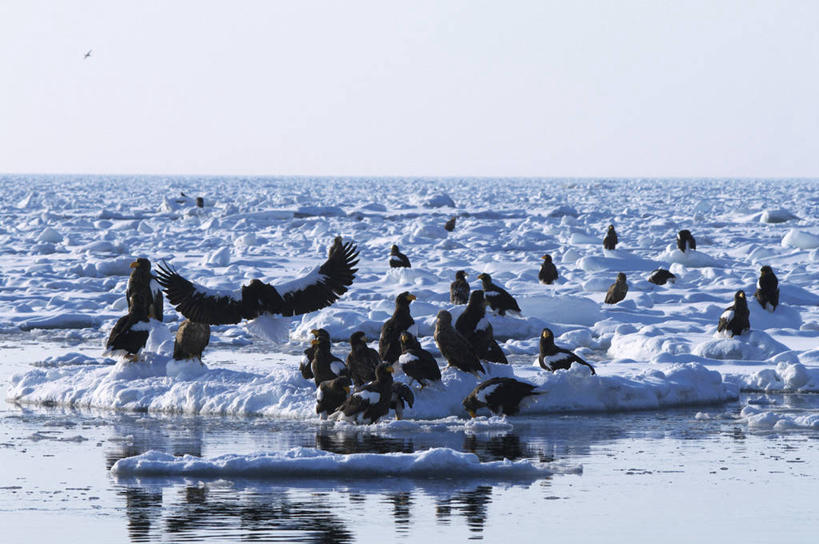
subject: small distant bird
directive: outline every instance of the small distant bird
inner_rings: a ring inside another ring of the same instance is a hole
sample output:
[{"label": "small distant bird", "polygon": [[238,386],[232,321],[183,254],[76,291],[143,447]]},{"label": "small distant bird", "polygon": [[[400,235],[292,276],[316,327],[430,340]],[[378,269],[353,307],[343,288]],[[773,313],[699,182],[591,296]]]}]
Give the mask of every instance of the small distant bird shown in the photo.
[{"label": "small distant bird", "polygon": [[207,324],[194,322],[187,319],[180,324],[175,337],[173,357],[176,360],[181,360],[195,358],[201,362],[203,352],[209,343],[210,335],[210,326]]},{"label": "small distant bird", "polygon": [[418,382],[422,389],[432,382],[439,382],[441,379],[441,372],[437,362],[433,355],[423,349],[415,337],[410,333],[405,331],[401,333],[400,339],[401,343],[402,353],[397,362],[401,365],[401,370],[414,381]]},{"label": "small distant bird", "polygon": [[750,330],[749,313],[745,292],[739,289],[734,296],[734,304],[728,307],[721,315],[718,324],[717,331],[731,337],[740,335]]},{"label": "small distant bird", "polygon": [[615,304],[621,301],[625,298],[628,291],[628,285],[626,281],[626,275],[622,272],[617,275],[616,281],[608,289],[605,299],[605,303],[610,304]]},{"label": "small distant bird", "polygon": [[475,354],[482,360],[504,364],[508,364],[508,360],[494,337],[492,325],[486,318],[485,311],[486,304],[483,290],[475,290],[471,294],[466,308],[456,321],[455,329],[468,340]]},{"label": "small distant bird", "polygon": [[140,350],[146,345],[149,334],[149,320],[146,309],[147,305],[146,301],[140,300],[138,294],[131,295],[130,304],[131,308],[128,313],[117,321],[110,333],[106,345],[107,350],[111,353],[117,355],[124,355],[126,360],[136,361]]},{"label": "small distant bird", "polygon": [[593,375],[596,374],[595,370],[592,365],[588,363],[570,351],[556,346],[554,342],[554,337],[552,331],[548,328],[544,328],[541,334],[540,339],[538,362],[540,367],[551,372],[560,369],[569,369],[574,361],[590,368]]},{"label": "small distant bird", "polygon": [[353,333],[350,338],[351,350],[346,360],[347,366],[354,385],[359,386],[371,381],[375,379],[375,368],[382,362],[377,351],[367,346],[367,339],[363,331],[358,331]]},{"label": "small distant bird", "polygon": [[349,371],[342,361],[331,353],[331,343],[329,337],[318,336],[311,341],[316,347],[311,364],[311,369],[313,374],[316,388],[324,381],[331,380],[343,375],[349,375]]},{"label": "small distant bird", "polygon": [[470,286],[466,279],[466,273],[462,270],[456,271],[455,281],[450,284],[450,302],[453,304],[467,304],[470,292]]},{"label": "small distant bird", "polygon": [[410,268],[411,266],[410,262],[407,256],[400,252],[397,245],[393,244],[391,247],[391,250],[389,263],[391,268]]},{"label": "small distant bird", "polygon": [[320,383],[316,391],[316,413],[323,418],[334,412],[347,400],[351,385],[351,379],[347,376],[341,376],[334,379],[325,381]]},{"label": "small distant bird", "polygon": [[444,227],[446,231],[450,232],[454,231],[456,223],[456,218],[457,217],[453,216],[445,223]]},{"label": "small distant bird", "polygon": [[608,228],[607,233],[603,241],[604,249],[609,250],[614,250],[618,242],[618,238],[615,230],[613,225],[609,225]]},{"label": "small distant bird", "polygon": [[345,401],[340,410],[346,420],[351,421],[374,423],[389,412],[393,391],[393,367],[387,363],[381,363],[376,369],[376,379],[360,388],[356,391]]},{"label": "small distant bird", "polygon": [[647,281],[654,284],[659,285],[664,285],[668,282],[674,283],[676,279],[675,275],[669,271],[665,269],[660,268],[654,270],[650,275]]},{"label": "small distant bird", "polygon": [[447,310],[442,310],[437,315],[434,333],[434,339],[442,354],[449,364],[459,370],[477,375],[485,371],[478,357],[473,351],[469,341],[453,328],[451,315]]},{"label": "small distant bird", "polygon": [[132,295],[138,294],[137,299],[147,304],[146,309],[148,317],[159,321],[163,321],[163,298],[162,289],[155,277],[151,272],[151,261],[145,258],[139,258],[130,264],[131,271],[126,290],[126,298],[129,303],[129,311],[131,306]]},{"label": "small distant bird", "polygon": [[[317,348],[317,344],[312,343],[304,351],[304,356],[300,364],[300,372],[305,379],[310,380],[314,379],[311,365],[315,352]],[[310,331],[314,338],[323,337],[330,343],[330,334],[324,329],[314,329]]]},{"label": "small distant bird", "polygon": [[390,404],[390,408],[393,409],[397,420],[402,419],[404,409],[408,406],[412,409],[415,399],[414,394],[410,388],[406,384],[394,381],[392,385],[392,392]]},{"label": "small distant bird", "polygon": [[760,276],[757,283],[757,287],[754,296],[761,306],[765,309],[771,312],[775,311],[779,301],[779,295],[778,280],[771,267],[765,264],[760,270]]},{"label": "small distant bird", "polygon": [[92,50],[88,50],[85,54],[83,58],[85,59],[83,60],[90,58],[92,54]]},{"label": "small distant bird", "polygon": [[390,363],[397,361],[401,353],[400,334],[405,331],[410,331],[415,322],[410,313],[410,303],[417,298],[408,292],[403,292],[395,298],[395,309],[393,315],[382,325],[379,342],[379,348],[378,353],[382,361]]},{"label": "small distant bird", "polygon": [[503,377],[496,377],[487,380],[478,385],[461,403],[472,418],[476,417],[476,411],[486,406],[493,414],[515,415],[519,412],[521,401],[527,397],[540,394],[534,391],[534,385],[511,378]]},{"label": "small distant bird", "polygon": [[686,229],[678,231],[676,240],[677,246],[680,251],[685,252],[689,249],[696,250],[696,242],[690,231]]},{"label": "small distant bird", "polygon": [[547,254],[541,257],[543,261],[538,277],[540,283],[548,285],[552,284],[558,277],[558,272],[552,260],[551,255]]},{"label": "small distant bird", "polygon": [[485,298],[489,306],[500,315],[503,316],[507,311],[520,313],[521,310],[516,301],[508,292],[501,287],[494,284],[491,277],[488,273],[483,273],[478,276],[482,283]]}]

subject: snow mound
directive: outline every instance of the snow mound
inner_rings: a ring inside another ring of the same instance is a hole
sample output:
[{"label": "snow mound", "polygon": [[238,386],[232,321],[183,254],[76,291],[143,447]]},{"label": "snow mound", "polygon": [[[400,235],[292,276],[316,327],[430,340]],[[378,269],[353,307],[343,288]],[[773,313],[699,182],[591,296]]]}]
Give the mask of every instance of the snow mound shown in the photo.
[{"label": "snow mound", "polygon": [[[259,478],[282,479],[327,477],[346,478],[379,478],[383,477],[428,478],[452,477],[490,479],[537,479],[555,474],[555,467],[526,460],[480,462],[477,455],[446,448],[437,448],[411,453],[369,453],[339,454],[301,446],[279,453],[258,453],[247,455],[228,454],[209,459],[187,455],[179,457],[156,451],[150,451],[140,455],[121,459],[110,469],[117,477],[150,477],[165,476],[211,478]],[[567,471],[581,473],[581,466]]]},{"label": "snow mound", "polygon": [[799,249],[812,249],[819,248],[819,236],[811,233],[795,229],[790,229],[782,239],[781,244],[784,247],[793,247]]},{"label": "snow mound", "polygon": [[[527,316],[535,317],[549,323],[557,323],[574,324],[590,326],[602,319],[602,312],[599,304],[588,298],[584,297],[565,295],[553,296],[537,295],[517,298],[523,314]],[[493,329],[495,326],[495,320],[491,319]],[[536,331],[535,336],[539,335],[540,331]],[[497,329],[494,334],[498,334]]]},{"label": "snow mound", "polygon": [[559,218],[567,216],[569,217],[578,218],[579,214],[576,209],[570,206],[566,205],[561,205],[551,209],[546,213],[546,217],[552,217]]},{"label": "snow mound", "polygon": [[719,338],[707,341],[694,347],[692,354],[708,358],[722,360],[730,360],[761,361],[766,360],[782,352],[789,351],[788,347],[774,340],[770,335],[758,330],[753,330],[748,333],[730,338]]},{"label": "snow mound", "polygon": [[773,224],[782,223],[799,218],[784,208],[778,208],[776,209],[767,209],[763,211],[760,217],[760,222]]},{"label": "snow mound", "polygon": [[451,207],[454,208],[456,207],[454,200],[446,193],[438,193],[423,199],[423,206],[429,208]]},{"label": "snow mound", "polygon": [[19,324],[19,328],[25,331],[36,329],[73,329],[94,328],[99,326],[102,321],[100,317],[76,312],[66,312],[49,316],[28,319]]},{"label": "snow mound", "polygon": [[684,253],[674,246],[669,246],[662,254],[658,256],[658,260],[674,264],[679,264],[691,268],[718,267],[723,265],[719,261],[708,255],[699,251],[690,249]]},{"label": "snow mound", "polygon": [[741,390],[751,392],[819,392],[819,368],[807,368],[799,363],[790,363],[785,362],[777,364],[775,369],[770,368],[761,370],[751,375],[740,376],[739,383]]},{"label": "snow mound", "polygon": [[[615,250],[613,251],[606,251],[606,257],[589,256],[583,257],[578,261],[577,266],[587,272],[609,271],[614,272],[643,271],[651,271],[661,266],[658,262],[646,259],[624,252]],[[612,276],[611,281],[613,282],[615,278]]]},{"label": "snow mound", "polygon": [[48,357],[42,361],[35,362],[33,366],[40,367],[53,367],[66,366],[89,365],[112,365],[116,362],[111,359],[99,359],[77,352],[69,352],[60,356]]},{"label": "snow mound", "polygon": [[43,243],[52,243],[54,244],[62,242],[63,236],[57,231],[50,227],[46,227],[40,234],[37,238],[37,241]]}]

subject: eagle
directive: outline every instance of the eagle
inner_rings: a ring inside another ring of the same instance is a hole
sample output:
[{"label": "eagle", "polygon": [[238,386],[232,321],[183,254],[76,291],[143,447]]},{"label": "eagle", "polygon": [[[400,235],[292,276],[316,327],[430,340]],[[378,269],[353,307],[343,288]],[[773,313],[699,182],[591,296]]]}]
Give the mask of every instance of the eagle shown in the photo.
[{"label": "eagle", "polygon": [[264,315],[288,317],[312,312],[331,305],[344,293],[353,282],[357,264],[358,251],[355,244],[348,242],[332,248],[326,261],[305,276],[276,286],[254,279],[235,293],[219,291],[196,284],[184,278],[166,262],[157,266],[156,280],[163,288],[170,303],[184,316],[192,321],[214,325],[235,324],[245,320],[251,320]]}]

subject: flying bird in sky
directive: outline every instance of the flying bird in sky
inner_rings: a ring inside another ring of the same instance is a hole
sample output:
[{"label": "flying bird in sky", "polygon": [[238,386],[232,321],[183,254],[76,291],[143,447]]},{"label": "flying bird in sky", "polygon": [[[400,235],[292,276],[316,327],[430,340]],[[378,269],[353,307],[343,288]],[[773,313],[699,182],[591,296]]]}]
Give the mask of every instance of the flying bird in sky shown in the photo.
[{"label": "flying bird in sky", "polygon": [[92,50],[88,50],[85,54],[83,58],[86,59],[87,59],[91,56],[92,52]]}]

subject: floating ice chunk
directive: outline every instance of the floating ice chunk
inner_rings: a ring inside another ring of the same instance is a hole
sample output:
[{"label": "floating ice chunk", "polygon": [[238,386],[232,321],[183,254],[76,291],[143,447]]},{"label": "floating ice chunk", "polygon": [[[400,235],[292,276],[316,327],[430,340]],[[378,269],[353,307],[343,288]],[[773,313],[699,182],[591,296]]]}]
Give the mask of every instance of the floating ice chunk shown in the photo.
[{"label": "floating ice chunk", "polygon": [[775,369],[769,368],[761,370],[751,375],[739,377],[739,383],[742,391],[787,392],[819,392],[819,368],[808,368],[798,363],[778,363]]},{"label": "floating ice chunk", "polygon": [[[137,476],[141,477],[164,476],[211,478],[269,478],[282,479],[305,478],[367,478],[400,477],[409,478],[452,477],[490,479],[535,479],[552,475],[556,470],[547,465],[527,460],[480,462],[477,455],[446,448],[437,448],[411,453],[367,453],[339,454],[311,448],[294,448],[285,452],[261,453],[246,455],[229,454],[207,459],[187,455],[179,457],[156,451],[150,451],[137,456],[121,459],[110,469],[118,477]],[[572,467],[568,472],[581,472],[581,467]]]},{"label": "floating ice chunk", "polygon": [[796,415],[773,411],[761,410],[751,406],[745,406],[741,412],[741,416],[751,429],[768,429],[780,431],[789,429],[800,428],[819,428],[819,414]]}]

